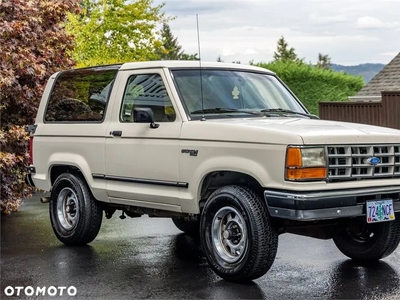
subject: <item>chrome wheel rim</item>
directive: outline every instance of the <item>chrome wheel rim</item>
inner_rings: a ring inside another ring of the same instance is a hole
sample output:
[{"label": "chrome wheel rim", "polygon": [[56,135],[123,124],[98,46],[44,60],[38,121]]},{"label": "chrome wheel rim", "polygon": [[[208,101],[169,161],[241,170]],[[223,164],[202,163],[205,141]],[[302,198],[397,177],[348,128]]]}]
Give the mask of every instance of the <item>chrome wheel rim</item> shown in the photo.
[{"label": "chrome wheel rim", "polygon": [[79,209],[77,197],[76,193],[71,188],[67,187],[61,190],[57,198],[57,214],[58,220],[61,226],[66,230],[71,230],[76,227],[79,219]]},{"label": "chrome wheel rim", "polygon": [[217,253],[222,260],[230,264],[240,262],[243,258],[247,250],[248,244],[248,237],[246,225],[242,215],[233,207],[223,207],[214,216],[212,224],[211,235],[213,245]]}]

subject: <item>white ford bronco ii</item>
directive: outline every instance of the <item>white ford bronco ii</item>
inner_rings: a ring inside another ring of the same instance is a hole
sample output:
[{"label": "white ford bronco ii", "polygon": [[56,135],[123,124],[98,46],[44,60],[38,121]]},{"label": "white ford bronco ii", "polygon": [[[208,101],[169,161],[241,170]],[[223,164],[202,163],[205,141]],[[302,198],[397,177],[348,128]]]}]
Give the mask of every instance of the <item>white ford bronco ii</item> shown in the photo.
[{"label": "white ford bronco ii", "polygon": [[57,239],[68,245],[86,244],[94,240],[99,231],[104,214],[109,220],[117,209],[122,211],[122,216],[139,217],[145,214],[154,217],[170,217],[178,228],[188,234],[198,234],[205,255],[212,269],[222,278],[233,281],[247,281],[260,277],[268,271],[276,256],[279,234],[292,233],[324,239],[332,239],[342,253],[355,260],[379,260],[395,251],[400,239],[400,131],[376,126],[320,120],[309,113],[291,91],[270,71],[257,67],[218,63],[203,63],[201,69],[198,62],[160,61],[95,67],[64,71],[51,75],[40,103],[35,124],[27,127],[31,134],[31,164],[28,168],[27,183],[51,192],[50,197],[43,197],[41,202],[49,202],[50,219]]}]

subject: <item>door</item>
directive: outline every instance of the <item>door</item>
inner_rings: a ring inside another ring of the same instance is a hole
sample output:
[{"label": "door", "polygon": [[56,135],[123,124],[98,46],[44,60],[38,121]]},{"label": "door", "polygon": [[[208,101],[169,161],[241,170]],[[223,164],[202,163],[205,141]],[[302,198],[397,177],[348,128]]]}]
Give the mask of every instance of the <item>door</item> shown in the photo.
[{"label": "door", "polygon": [[[111,202],[180,211],[179,202],[179,189],[187,187],[186,183],[179,182],[178,164],[179,154],[179,140],[181,125],[181,118],[170,96],[171,92],[162,69],[133,70],[120,71],[118,80],[127,84],[119,86],[113,111],[113,116],[108,130],[109,134],[106,139],[106,172],[105,177],[107,184],[107,192]],[[149,107],[154,115],[154,122],[160,126],[152,128],[149,123],[137,123],[135,119],[135,111]]]}]

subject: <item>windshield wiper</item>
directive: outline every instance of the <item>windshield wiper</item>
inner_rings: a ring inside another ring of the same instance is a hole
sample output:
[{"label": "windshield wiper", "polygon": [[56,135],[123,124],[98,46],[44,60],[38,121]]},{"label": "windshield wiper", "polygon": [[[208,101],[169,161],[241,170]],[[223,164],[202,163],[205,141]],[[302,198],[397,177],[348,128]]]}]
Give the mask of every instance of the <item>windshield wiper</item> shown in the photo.
[{"label": "windshield wiper", "polygon": [[299,112],[286,109],[278,108],[273,108],[269,109],[264,109],[260,111],[263,112],[270,113],[268,112],[275,113],[287,113],[300,115],[308,117],[312,119],[319,119],[316,115],[304,113]]},{"label": "windshield wiper", "polygon": [[206,109],[197,110],[192,112],[191,113],[191,114],[216,113],[228,113],[232,112],[245,113],[260,116],[264,116],[265,114],[263,113],[269,113],[267,112],[276,113],[287,113],[300,115],[308,117],[312,119],[319,119],[318,117],[312,114],[303,113],[281,108],[268,109],[264,109],[260,111],[251,111],[242,109],[226,108],[208,108]]},{"label": "windshield wiper", "polygon": [[190,113],[193,114],[201,114],[206,113],[204,114],[211,113],[227,113],[232,112],[245,113],[260,116],[264,116],[265,114],[261,113],[263,112],[244,110],[242,109],[226,108],[209,108],[205,109],[197,110]]}]

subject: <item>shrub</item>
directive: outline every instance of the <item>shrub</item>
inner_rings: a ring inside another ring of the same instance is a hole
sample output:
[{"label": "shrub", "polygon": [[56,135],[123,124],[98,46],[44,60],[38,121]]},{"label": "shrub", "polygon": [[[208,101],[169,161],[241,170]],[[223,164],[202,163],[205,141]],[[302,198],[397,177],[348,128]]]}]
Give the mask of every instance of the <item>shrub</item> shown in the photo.
[{"label": "shrub", "polygon": [[276,73],[288,86],[293,92],[298,97],[311,113],[318,115],[318,102],[323,101],[348,101],[348,97],[356,94],[363,86],[364,82],[361,76],[355,76],[330,70],[318,68],[312,65],[300,62],[282,61],[276,61],[269,63],[259,63],[254,65],[261,67],[266,68]]},{"label": "shrub", "polygon": [[51,1],[35,0],[2,0],[0,4],[0,38],[1,42],[0,53],[0,96],[1,100],[0,111],[0,150],[1,192],[0,206],[3,213],[9,213],[16,210],[24,194],[29,195],[29,191],[24,184],[25,167],[29,164],[27,151],[29,138],[24,129],[25,124],[33,124],[38,104],[48,77],[58,70],[72,66],[74,63],[67,54],[73,49],[73,39],[65,33],[63,25],[68,11],[78,12],[79,8],[79,0],[55,0]]},{"label": "shrub", "polygon": [[20,126],[14,126],[11,128],[6,130],[2,129],[0,131],[0,144],[1,148],[0,155],[0,169],[1,191],[1,212],[8,214],[17,209],[21,201],[21,198],[24,194],[28,196],[30,195],[31,189],[25,187],[24,180],[24,169],[29,163],[29,156],[26,150],[29,138],[26,134],[24,128]]}]

